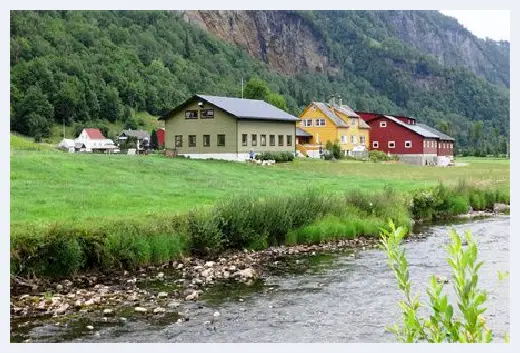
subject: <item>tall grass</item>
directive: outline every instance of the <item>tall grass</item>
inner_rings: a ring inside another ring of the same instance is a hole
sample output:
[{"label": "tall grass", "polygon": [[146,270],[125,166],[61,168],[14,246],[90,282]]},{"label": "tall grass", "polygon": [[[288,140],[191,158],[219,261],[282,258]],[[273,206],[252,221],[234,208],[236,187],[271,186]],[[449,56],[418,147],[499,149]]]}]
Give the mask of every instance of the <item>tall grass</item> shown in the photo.
[{"label": "tall grass", "polygon": [[344,193],[325,193],[318,189],[311,189],[291,195],[268,196],[260,199],[253,196],[242,196],[219,202],[211,208],[195,208],[187,214],[166,216],[159,214],[127,220],[107,221],[94,224],[55,223],[51,225],[29,226],[15,226],[11,232],[11,273],[28,275],[32,274],[56,277],[69,275],[82,270],[101,268],[133,268],[150,264],[160,264],[188,253],[208,257],[217,257],[224,249],[261,249],[275,245],[314,244],[326,240],[378,235],[390,218],[398,225],[410,228],[412,218],[440,218],[467,212],[469,205],[475,208],[492,207],[494,202],[507,202],[509,196],[494,190],[483,190],[462,182],[456,186],[449,188],[441,184],[434,188],[417,191],[412,198],[387,186],[379,193],[354,190]]}]

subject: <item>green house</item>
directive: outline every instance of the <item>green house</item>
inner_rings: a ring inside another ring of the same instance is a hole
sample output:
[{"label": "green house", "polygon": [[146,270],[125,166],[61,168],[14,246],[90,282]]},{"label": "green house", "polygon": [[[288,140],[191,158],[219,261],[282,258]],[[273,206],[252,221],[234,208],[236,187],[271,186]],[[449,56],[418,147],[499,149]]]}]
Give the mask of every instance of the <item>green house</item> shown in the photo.
[{"label": "green house", "polygon": [[276,152],[288,152],[295,153],[295,143],[296,123],[300,119],[272,105],[260,100],[201,95],[194,95],[185,102],[172,110],[159,119],[165,120],[165,146],[167,153],[188,156],[192,158],[238,160],[248,160],[251,151],[256,154],[267,151]]}]

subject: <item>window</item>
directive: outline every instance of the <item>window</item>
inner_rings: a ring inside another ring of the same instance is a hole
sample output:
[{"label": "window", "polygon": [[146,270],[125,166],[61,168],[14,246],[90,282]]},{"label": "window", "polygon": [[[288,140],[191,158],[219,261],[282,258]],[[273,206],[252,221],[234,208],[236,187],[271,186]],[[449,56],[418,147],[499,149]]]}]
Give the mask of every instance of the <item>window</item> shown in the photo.
[{"label": "window", "polygon": [[341,138],[341,142],[344,144],[348,143],[347,142],[347,137],[346,135],[342,135]]},{"label": "window", "polygon": [[283,142],[284,138],[283,140],[283,135],[278,135],[278,144],[279,146],[283,146]]},{"label": "window", "polygon": [[247,134],[242,134],[242,146],[247,146]]},{"label": "window", "polygon": [[427,141],[423,140],[423,147],[426,147],[426,142]]},{"label": "window", "polygon": [[395,141],[388,141],[388,148],[395,148]]},{"label": "window", "polygon": [[408,140],[409,141],[405,141],[405,148],[411,148],[412,146],[412,141]]},{"label": "window", "polygon": [[188,119],[198,119],[198,111],[196,110],[186,110],[185,113],[185,118]]},{"label": "window", "polygon": [[380,121],[380,127],[383,128],[387,127],[387,122],[385,121]]},{"label": "window", "polygon": [[354,126],[356,125],[356,119],[355,118],[351,118],[350,121],[351,121],[351,125]]},{"label": "window", "polygon": [[275,135],[270,135],[269,138],[269,145],[271,146],[275,146]]},{"label": "window", "polygon": [[312,126],[312,119],[305,119],[304,121],[303,119],[304,126]]},{"label": "window", "polygon": [[210,135],[203,135],[203,146],[205,147],[209,147],[210,145]]},{"label": "window", "polygon": [[196,147],[196,135],[189,135],[188,142],[189,147]]},{"label": "window", "polygon": [[289,146],[292,146],[292,135],[287,135],[287,144],[285,145]]},{"label": "window", "polygon": [[182,147],[182,135],[176,135],[175,138],[175,147]]},{"label": "window", "polygon": [[373,141],[373,146],[372,144],[373,148],[378,148],[379,146],[378,141]]},{"label": "window", "polygon": [[325,126],[325,119],[323,118],[319,118],[321,119],[315,119],[315,125],[318,126]]},{"label": "window", "polygon": [[214,109],[203,109],[199,112],[201,112],[201,119],[213,119],[214,117]]},{"label": "window", "polygon": [[266,146],[266,135],[260,135],[260,145],[262,146]]},{"label": "window", "polygon": [[257,146],[257,136],[256,134],[252,134],[252,146]]},{"label": "window", "polygon": [[366,138],[365,136],[361,136],[359,137],[360,143],[360,144],[365,145],[366,143]]},{"label": "window", "polygon": [[356,136],[352,135],[354,136],[351,136],[351,142],[352,144],[356,144]]},{"label": "window", "polygon": [[225,135],[217,135],[217,146],[225,146]]}]

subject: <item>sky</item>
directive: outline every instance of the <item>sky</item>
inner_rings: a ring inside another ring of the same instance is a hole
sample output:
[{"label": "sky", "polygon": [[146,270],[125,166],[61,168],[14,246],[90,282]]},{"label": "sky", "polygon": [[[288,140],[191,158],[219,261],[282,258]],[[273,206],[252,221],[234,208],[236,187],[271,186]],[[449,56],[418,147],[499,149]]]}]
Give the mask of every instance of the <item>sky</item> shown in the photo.
[{"label": "sky", "polygon": [[482,38],[488,37],[495,40],[506,40],[510,41],[510,10],[441,10],[440,12],[446,15],[456,18],[459,22],[476,36]]}]

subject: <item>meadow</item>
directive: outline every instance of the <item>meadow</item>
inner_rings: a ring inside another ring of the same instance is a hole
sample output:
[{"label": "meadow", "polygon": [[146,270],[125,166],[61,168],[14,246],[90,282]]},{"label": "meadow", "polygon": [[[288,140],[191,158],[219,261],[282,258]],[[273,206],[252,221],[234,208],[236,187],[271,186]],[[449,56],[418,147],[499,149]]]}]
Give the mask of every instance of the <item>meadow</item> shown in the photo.
[{"label": "meadow", "polygon": [[484,187],[491,186],[509,192],[509,160],[468,158],[457,158],[457,162],[467,163],[463,166],[442,168],[350,161],[331,161],[302,159],[269,167],[214,160],[204,161],[179,158],[171,159],[160,155],[144,156],[70,154],[48,149],[32,150],[16,141],[16,147],[12,146],[11,155],[11,225],[34,223],[99,221],[118,218],[141,218],[151,214],[180,214],[198,206],[211,205],[230,196],[252,196],[260,198],[272,195],[290,195],[313,187],[326,192],[343,192],[354,189],[358,189],[369,192],[380,191],[387,185],[398,191],[407,192],[437,184],[440,180],[447,185],[454,185],[462,179]]},{"label": "meadow", "polygon": [[301,159],[269,167],[250,164],[211,160],[205,161],[180,158],[171,159],[160,155],[138,156],[82,154],[67,154],[42,144],[36,145],[21,137],[11,136],[11,273],[61,276],[96,268],[131,268],[151,264],[159,264],[185,254],[216,256],[227,248],[244,248],[260,249],[279,244],[317,243],[323,240],[377,235],[389,218],[409,228],[413,219],[433,219],[451,217],[467,212],[470,205],[475,209],[489,209],[496,202],[509,202],[509,161],[496,159],[463,159],[461,167],[439,168],[341,160],[335,161]]}]

